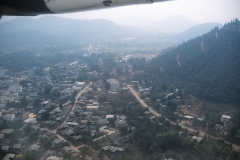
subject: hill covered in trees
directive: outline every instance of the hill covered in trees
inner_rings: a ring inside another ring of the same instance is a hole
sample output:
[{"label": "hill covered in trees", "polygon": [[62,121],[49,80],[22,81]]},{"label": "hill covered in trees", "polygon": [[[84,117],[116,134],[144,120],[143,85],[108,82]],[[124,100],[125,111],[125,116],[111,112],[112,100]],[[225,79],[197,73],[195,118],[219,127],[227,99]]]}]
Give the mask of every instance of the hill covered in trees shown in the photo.
[{"label": "hill covered in trees", "polygon": [[145,68],[145,74],[134,78],[139,79],[153,80],[153,88],[162,89],[166,87],[177,88],[184,88],[192,94],[206,100],[233,103],[240,102],[240,83],[239,79],[240,75],[240,21],[236,19],[226,24],[220,29],[216,27],[206,34],[187,41],[176,47],[163,51],[163,54],[149,62]]},{"label": "hill covered in trees", "polygon": [[210,31],[212,29],[217,26],[217,27],[221,28],[223,26],[219,23],[203,23],[205,24],[200,24],[192,27],[179,34],[175,35],[171,38],[174,41],[183,42],[201,35],[206,33]]}]

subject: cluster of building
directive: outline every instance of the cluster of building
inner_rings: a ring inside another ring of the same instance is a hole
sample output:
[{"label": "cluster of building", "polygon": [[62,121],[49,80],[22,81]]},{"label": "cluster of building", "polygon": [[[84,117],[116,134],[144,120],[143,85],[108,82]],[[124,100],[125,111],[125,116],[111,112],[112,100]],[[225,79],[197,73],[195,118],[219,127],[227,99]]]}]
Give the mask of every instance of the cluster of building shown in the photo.
[{"label": "cluster of building", "polygon": [[[48,67],[42,70],[46,76],[38,76],[34,74],[34,70],[29,70],[9,76],[6,69],[0,74],[8,80],[0,81],[0,85],[5,89],[1,89],[0,118],[8,123],[20,122],[22,126],[20,128],[21,134],[25,127],[30,126],[31,132],[35,132],[39,134],[37,141],[29,145],[28,136],[19,138],[16,144],[11,144],[11,136],[18,132],[15,128],[2,129],[0,135],[0,144],[1,150],[7,153],[4,159],[13,158],[22,151],[22,149],[34,152],[41,149],[40,140],[42,138],[46,139],[52,142],[52,146],[53,150],[46,151],[45,159],[62,159],[58,157],[54,150],[54,146],[58,146],[64,144],[62,147],[63,152],[74,157],[80,156],[79,152],[66,145],[66,140],[75,145],[83,144],[81,132],[88,131],[93,138],[108,133],[109,118],[114,118],[114,115],[108,114],[94,115],[98,111],[103,111],[107,113],[111,106],[109,102],[98,102],[99,96],[103,96],[109,92],[97,91],[93,92],[91,87],[92,94],[90,95],[86,92],[80,95],[73,105],[69,100],[75,91],[79,92],[86,86],[85,82],[76,81],[73,83],[69,80],[74,77],[76,78],[75,72],[88,68],[87,65],[81,65],[77,62],[74,62],[67,65],[60,64],[56,65],[52,72],[57,76],[65,77],[60,81],[59,79],[51,80],[49,73],[51,69]],[[52,86],[50,93],[56,90],[60,93],[54,100],[41,98],[41,106],[35,106],[34,101],[40,97],[39,93],[43,96],[44,88],[47,84]],[[113,92],[117,93],[121,89],[118,81],[114,79],[109,79],[106,81],[110,83],[110,89],[109,93]],[[17,104],[21,104],[20,100],[25,97],[29,105],[25,107],[7,107],[8,102]],[[115,126],[127,125],[126,116],[116,116]],[[61,71],[61,67],[67,67],[67,69]],[[24,86],[20,85],[22,81],[26,82]],[[101,86],[101,84],[94,84],[91,86]],[[65,140],[60,139],[59,136],[65,137]],[[64,105],[60,107],[59,103],[64,103]],[[114,147],[110,147],[110,150],[114,150]],[[92,72],[88,74],[92,77]],[[114,152],[118,150],[117,148]]]},{"label": "cluster of building", "polygon": [[126,55],[122,57],[122,61],[128,62],[127,61],[132,58],[141,59],[145,59],[147,61],[152,59],[156,57],[158,54],[134,54],[130,55]]}]

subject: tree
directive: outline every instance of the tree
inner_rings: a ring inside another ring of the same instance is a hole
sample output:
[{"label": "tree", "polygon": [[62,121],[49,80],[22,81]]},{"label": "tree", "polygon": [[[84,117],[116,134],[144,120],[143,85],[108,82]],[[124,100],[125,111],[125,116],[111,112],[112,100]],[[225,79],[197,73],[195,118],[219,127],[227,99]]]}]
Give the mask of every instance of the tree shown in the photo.
[{"label": "tree", "polygon": [[43,148],[47,150],[51,149],[52,145],[52,142],[47,139],[43,138],[41,138],[40,143]]},{"label": "tree", "polygon": [[152,159],[155,160],[163,160],[163,154],[158,152],[154,152],[151,156]]},{"label": "tree", "polygon": [[23,128],[23,131],[26,133],[24,134],[28,134],[31,130],[31,126],[29,124],[27,125]]},{"label": "tree", "polygon": [[237,128],[234,124],[234,126],[231,126],[230,130],[229,128],[228,136],[230,137],[234,137],[237,132]]},{"label": "tree", "polygon": [[22,82],[21,80],[19,84],[23,86],[21,87],[27,87],[28,85],[27,86],[27,81],[26,80],[22,80]]},{"label": "tree", "polygon": [[110,89],[111,85],[109,82],[106,82],[105,85],[105,89],[108,90]]},{"label": "tree", "polygon": [[24,158],[22,159],[27,160],[34,160],[36,157],[34,153],[35,152],[27,152],[24,156]]},{"label": "tree", "polygon": [[120,75],[122,74],[122,68],[121,67],[117,67],[116,70],[117,74]]},{"label": "tree", "polygon": [[127,134],[128,130],[128,127],[126,126],[120,126],[119,129],[122,134]]},{"label": "tree", "polygon": [[10,127],[8,127],[9,125],[7,121],[1,121],[0,124],[0,129],[3,130],[1,129],[6,129]]},{"label": "tree", "polygon": [[115,122],[114,118],[108,118],[109,123],[113,128],[115,126]]},{"label": "tree", "polygon": [[46,85],[44,88],[44,94],[50,94],[52,86],[50,85]]},{"label": "tree", "polygon": [[29,141],[32,142],[36,140],[37,140],[38,136],[38,132],[34,131],[32,132],[30,132],[29,137]]},{"label": "tree", "polygon": [[50,115],[49,113],[45,111],[45,113],[44,111],[41,115],[41,119],[45,121],[48,120],[48,119]]},{"label": "tree", "polygon": [[59,107],[62,111],[63,108],[63,104],[59,104]]},{"label": "tree", "polygon": [[41,100],[42,99],[38,98],[34,100],[34,106],[37,107],[41,106]]},{"label": "tree", "polygon": [[21,105],[24,107],[26,107],[28,103],[26,97],[22,97],[24,98],[20,99]]}]

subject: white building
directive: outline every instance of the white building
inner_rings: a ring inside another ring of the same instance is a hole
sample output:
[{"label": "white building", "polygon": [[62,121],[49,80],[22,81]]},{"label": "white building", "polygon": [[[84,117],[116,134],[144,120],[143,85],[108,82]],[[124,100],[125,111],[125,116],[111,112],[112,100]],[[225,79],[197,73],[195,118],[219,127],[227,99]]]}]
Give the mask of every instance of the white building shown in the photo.
[{"label": "white building", "polygon": [[36,92],[31,92],[30,94],[29,92],[29,97],[37,97],[38,95],[38,93]]},{"label": "white building", "polygon": [[22,86],[18,85],[12,85],[10,88],[10,92],[14,93],[18,93],[22,92]]},{"label": "white building", "polygon": [[201,137],[193,136],[192,139],[198,141],[196,142],[200,142],[204,139]]},{"label": "white building", "polygon": [[98,110],[99,106],[95,106],[91,105],[92,106],[86,106],[87,110]]},{"label": "white building", "polygon": [[110,90],[120,90],[120,86],[119,81],[118,81],[115,79],[107,79],[107,82],[111,83],[110,84]]},{"label": "white building", "polygon": [[17,100],[19,99],[19,94],[17,93],[14,93],[6,95],[10,98],[14,98],[12,99]]},{"label": "white building", "polygon": [[74,62],[73,62],[69,64],[69,68],[75,68],[80,64],[76,61]]},{"label": "white building", "polygon": [[43,106],[44,106],[50,103],[49,102],[49,101],[44,101],[40,104]]},{"label": "white building", "polygon": [[54,156],[50,156],[49,158],[48,156],[46,160],[63,160],[63,158]]},{"label": "white building", "polygon": [[3,96],[1,98],[1,103],[5,103],[14,101],[13,97]]},{"label": "white building", "polygon": [[31,121],[36,121],[36,118],[29,118],[25,120],[24,119],[23,123],[27,124]]},{"label": "white building", "polygon": [[114,118],[114,115],[106,115],[106,119],[110,118]]},{"label": "white building", "polygon": [[189,115],[185,115],[184,118],[188,120],[194,119],[194,117]]},{"label": "white building", "polygon": [[229,121],[231,118],[231,116],[226,115],[222,115],[222,121]]},{"label": "white building", "polygon": [[81,90],[82,88],[83,87],[78,87],[74,86],[73,85],[72,90],[77,91]]},{"label": "white building", "polygon": [[76,81],[74,84],[74,86],[79,87],[84,87],[85,86],[85,82],[80,82]]},{"label": "white building", "polygon": [[3,120],[9,121],[12,122],[14,120],[15,116],[15,114],[7,114],[3,116]]}]

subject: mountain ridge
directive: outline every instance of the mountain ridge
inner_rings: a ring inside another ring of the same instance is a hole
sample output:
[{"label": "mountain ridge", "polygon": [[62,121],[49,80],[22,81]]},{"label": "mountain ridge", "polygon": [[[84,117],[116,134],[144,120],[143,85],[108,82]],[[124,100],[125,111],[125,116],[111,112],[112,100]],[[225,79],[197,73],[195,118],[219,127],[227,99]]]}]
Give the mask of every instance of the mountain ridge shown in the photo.
[{"label": "mountain ridge", "polygon": [[160,88],[165,85],[174,88],[185,89],[195,96],[206,100],[229,103],[240,103],[240,83],[239,81],[240,73],[239,69],[240,65],[240,23],[237,19],[226,24],[220,29],[216,27],[209,32],[203,35],[187,41],[174,48],[162,52],[162,55],[152,60],[146,67],[145,73],[148,74],[141,77],[135,77],[135,79],[146,79],[147,76],[150,79],[154,79],[153,83],[155,87]]},{"label": "mountain ridge", "polygon": [[181,33],[174,36],[173,37],[172,39],[181,42],[189,40],[193,38],[195,38],[204,34],[210,31],[216,27],[222,28],[222,24],[214,22],[209,22],[211,23],[207,23],[199,24],[188,29]]},{"label": "mountain ridge", "polygon": [[150,32],[154,32],[160,34],[164,33],[167,34],[178,34],[198,24],[200,24],[199,23],[191,19],[181,15],[176,14],[166,18],[154,23],[142,25],[142,26],[138,28],[140,28]]},{"label": "mountain ridge", "polygon": [[[88,21],[84,20],[69,19],[53,16],[44,16],[37,19],[25,17],[20,17],[4,23],[0,23],[0,46],[4,47],[3,43],[8,45],[9,46],[16,46],[26,44],[31,45],[32,42],[31,39],[37,39],[41,32],[46,35],[46,41],[52,44],[59,42],[59,41],[68,43],[73,42],[77,42],[83,40],[88,40],[93,38],[104,37],[111,37],[109,38],[117,37],[121,38],[123,37],[144,35],[146,32],[140,29],[132,27],[126,26],[121,26],[111,21],[103,19],[89,20]],[[37,41],[41,44],[46,44],[41,40]],[[23,31],[27,36],[22,36]],[[10,41],[8,37],[12,37]],[[28,36],[28,32],[31,32]],[[49,38],[47,38],[47,35],[49,35]],[[32,33],[35,32],[35,35]],[[19,35],[22,35],[20,38]],[[7,43],[7,39],[9,43]],[[49,40],[52,39],[52,41]]]}]

